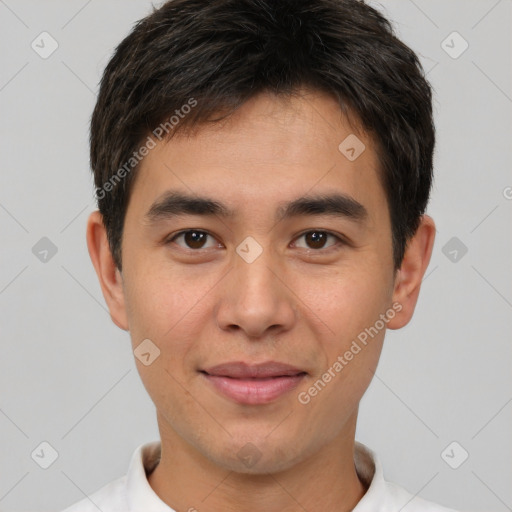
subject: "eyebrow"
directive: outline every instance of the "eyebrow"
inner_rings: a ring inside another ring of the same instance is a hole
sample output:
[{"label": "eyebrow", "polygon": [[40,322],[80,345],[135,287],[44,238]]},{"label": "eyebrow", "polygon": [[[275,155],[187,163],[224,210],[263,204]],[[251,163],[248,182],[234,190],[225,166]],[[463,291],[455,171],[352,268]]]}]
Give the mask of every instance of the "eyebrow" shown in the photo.
[{"label": "eyebrow", "polygon": [[[360,202],[345,194],[335,193],[300,197],[292,201],[279,204],[276,215],[278,221],[297,216],[305,216],[326,215],[340,217],[359,223],[365,221],[368,216],[368,211]],[[207,197],[200,197],[172,191],[166,193],[154,202],[145,215],[145,220],[152,225],[162,220],[167,220],[182,215],[219,216],[225,218],[232,218],[236,213],[224,204]]]}]

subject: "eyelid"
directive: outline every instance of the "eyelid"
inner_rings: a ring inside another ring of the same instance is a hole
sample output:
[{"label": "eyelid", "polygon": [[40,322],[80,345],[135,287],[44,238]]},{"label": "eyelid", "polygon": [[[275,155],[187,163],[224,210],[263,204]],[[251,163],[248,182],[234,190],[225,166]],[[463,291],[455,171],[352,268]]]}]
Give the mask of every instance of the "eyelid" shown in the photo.
[{"label": "eyelid", "polygon": [[[209,237],[213,238],[215,240],[220,244],[222,244],[218,241],[217,237],[208,231],[203,229],[188,228],[188,229],[181,230],[166,237],[163,243],[166,245],[174,242],[177,238],[190,232],[194,232],[203,233]],[[192,252],[198,252],[204,250],[212,249],[214,247],[210,247],[195,249],[187,247],[184,247],[178,244],[175,244],[179,247],[185,250]]]},{"label": "eyelid", "polygon": [[334,248],[339,245],[350,245],[350,242],[342,235],[338,233],[325,229],[317,228],[318,229],[313,228],[312,230],[311,228],[302,232],[295,237],[292,243],[295,243],[296,240],[311,232],[317,232],[324,233],[333,237],[337,240],[338,243],[332,245],[325,248],[316,249],[308,248],[298,248],[307,250],[311,252],[315,252],[319,253],[328,251],[330,249]]}]

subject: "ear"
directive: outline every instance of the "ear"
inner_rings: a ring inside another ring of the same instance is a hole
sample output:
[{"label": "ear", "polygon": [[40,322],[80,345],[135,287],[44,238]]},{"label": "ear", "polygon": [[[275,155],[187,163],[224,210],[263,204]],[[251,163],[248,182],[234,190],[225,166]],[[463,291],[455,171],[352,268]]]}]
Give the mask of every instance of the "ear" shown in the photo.
[{"label": "ear", "polygon": [[127,319],[124,296],[122,274],[116,266],[112,257],[102,216],[98,210],[90,214],[88,219],[86,236],[89,253],[101,286],[102,292],[110,312],[112,321],[119,327],[124,330],[129,330],[128,319]]},{"label": "ear", "polygon": [[393,296],[393,303],[399,303],[402,307],[398,314],[388,322],[387,327],[391,329],[398,329],[405,326],[412,318],[418,298],[423,277],[430,261],[436,232],[435,224],[432,218],[427,215],[422,215],[420,224],[415,234],[409,241],[407,245],[401,266],[396,275]]}]

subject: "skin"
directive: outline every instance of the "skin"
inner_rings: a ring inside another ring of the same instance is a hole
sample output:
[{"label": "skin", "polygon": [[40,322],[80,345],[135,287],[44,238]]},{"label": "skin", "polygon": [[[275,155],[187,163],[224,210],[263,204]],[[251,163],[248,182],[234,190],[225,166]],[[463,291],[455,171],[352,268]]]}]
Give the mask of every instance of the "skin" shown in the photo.
[{"label": "skin", "polygon": [[[158,496],[175,510],[280,512],[352,510],[367,490],[356,474],[353,459],[355,430],[359,403],[377,366],[385,334],[384,328],[307,404],[299,403],[298,394],[308,390],[365,329],[373,325],[395,303],[402,307],[385,326],[395,330],[407,324],[413,315],[423,276],[430,260],[435,234],[434,220],[424,214],[415,236],[410,240],[400,270],[393,268],[390,219],[373,143],[369,137],[349,124],[332,98],[311,90],[288,102],[265,93],[250,100],[223,124],[204,126],[189,136],[178,134],[167,143],[161,142],[142,161],[129,201],[122,244],[122,274],[114,265],[99,211],[90,215],[86,232],[89,251],[114,323],[130,333],[134,350],[147,337],[160,348],[160,356],[148,367],[136,359],[139,374],[156,408],[162,444],[162,460],[147,480]],[[298,387],[266,405],[240,405],[219,394],[198,370],[228,361],[262,362],[271,360],[292,364],[308,373]],[[350,195],[368,210],[364,223],[330,215],[302,215],[275,222],[277,206],[305,195],[334,192]],[[235,212],[233,217],[185,215],[150,224],[144,217],[154,201],[170,190],[207,197],[223,203]],[[190,228],[211,233],[204,248],[188,248],[184,236],[166,244],[170,236]],[[352,163],[338,149],[338,144],[353,132],[367,149]],[[263,248],[261,255],[249,265],[234,250],[249,235]],[[304,231],[327,231],[343,237],[348,243],[328,236],[324,247],[312,246]],[[249,442],[256,447],[261,458],[250,468],[236,454]]]}]

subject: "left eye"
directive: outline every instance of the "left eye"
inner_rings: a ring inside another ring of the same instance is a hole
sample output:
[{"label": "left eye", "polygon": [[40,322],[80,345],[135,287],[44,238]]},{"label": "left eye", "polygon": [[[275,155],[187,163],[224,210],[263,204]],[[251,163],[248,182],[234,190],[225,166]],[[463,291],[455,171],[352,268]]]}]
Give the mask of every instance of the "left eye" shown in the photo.
[{"label": "left eye", "polygon": [[[190,230],[179,233],[170,239],[169,242],[175,242],[180,246],[189,249],[202,249],[216,246],[215,240],[212,236],[207,233],[203,231],[194,230]],[[182,240],[185,245],[176,242],[178,240]],[[211,240],[210,245],[208,245],[208,236]]]},{"label": "left eye", "polygon": [[[322,249],[335,245],[336,241],[340,241],[340,238],[328,232],[322,231],[310,231],[303,234],[295,240],[304,239],[306,245],[301,245],[296,242],[293,244],[298,247],[309,249]],[[328,245],[326,245],[329,238],[335,242]]]}]

